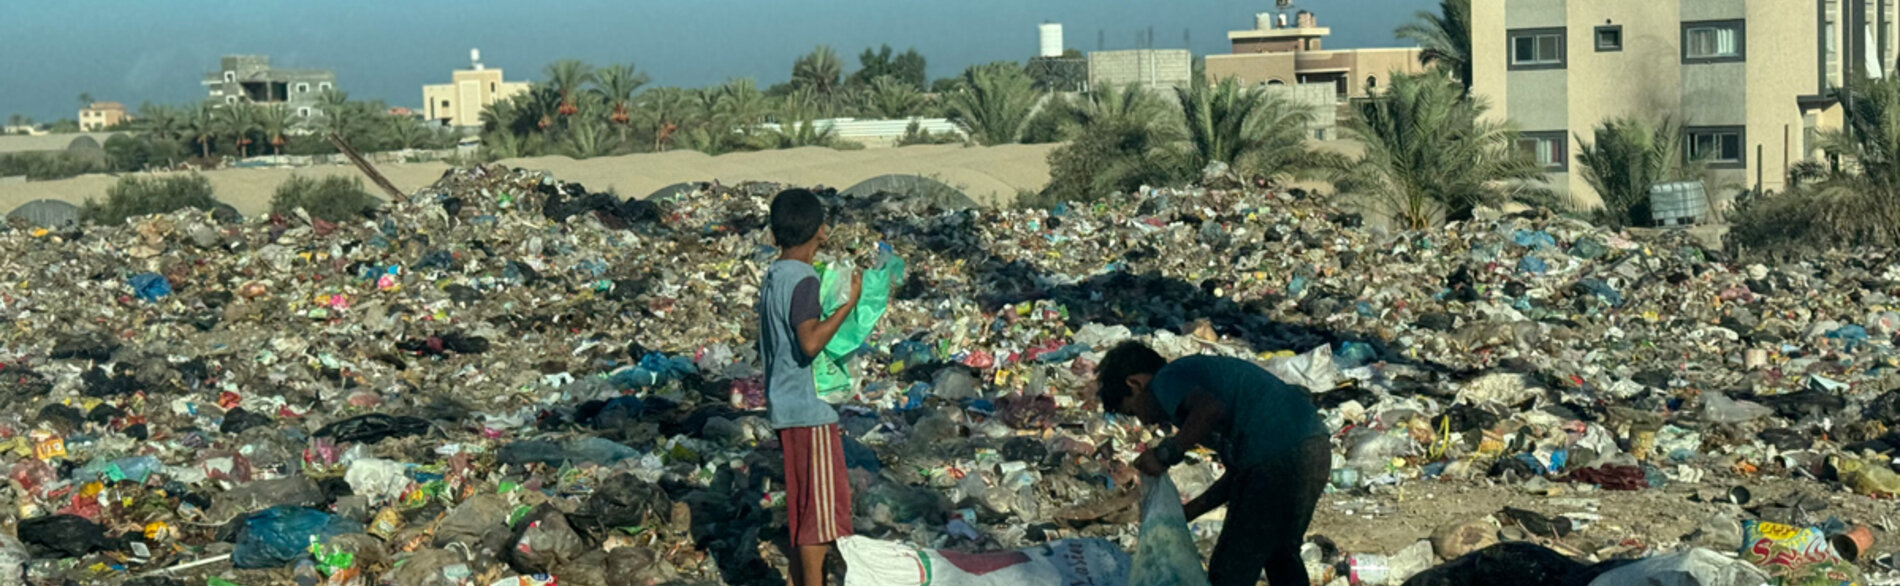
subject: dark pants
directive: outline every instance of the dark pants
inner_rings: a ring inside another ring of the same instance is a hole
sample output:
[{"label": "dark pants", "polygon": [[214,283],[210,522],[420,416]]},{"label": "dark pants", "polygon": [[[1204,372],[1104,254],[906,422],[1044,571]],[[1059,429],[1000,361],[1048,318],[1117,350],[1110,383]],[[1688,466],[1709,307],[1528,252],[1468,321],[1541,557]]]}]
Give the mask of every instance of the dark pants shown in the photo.
[{"label": "dark pants", "polygon": [[1316,506],[1330,477],[1331,451],[1327,437],[1314,437],[1304,441],[1296,452],[1245,470],[1230,472],[1238,475],[1225,490],[1229,491],[1226,519],[1219,539],[1209,562],[1209,576],[1212,586],[1254,586],[1264,570],[1269,586],[1311,586],[1299,553]]}]

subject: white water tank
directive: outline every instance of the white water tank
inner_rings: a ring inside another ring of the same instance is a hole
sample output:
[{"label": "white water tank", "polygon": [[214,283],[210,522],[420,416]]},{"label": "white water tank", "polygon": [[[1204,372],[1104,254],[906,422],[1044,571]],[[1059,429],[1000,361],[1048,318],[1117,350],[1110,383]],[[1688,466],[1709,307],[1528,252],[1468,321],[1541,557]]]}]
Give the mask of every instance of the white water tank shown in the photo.
[{"label": "white water tank", "polygon": [[1044,23],[1039,26],[1039,57],[1061,57],[1064,52],[1063,31],[1061,23]]},{"label": "white water tank", "polygon": [[1275,28],[1274,23],[1275,15],[1272,13],[1256,13],[1256,30],[1271,30]]}]

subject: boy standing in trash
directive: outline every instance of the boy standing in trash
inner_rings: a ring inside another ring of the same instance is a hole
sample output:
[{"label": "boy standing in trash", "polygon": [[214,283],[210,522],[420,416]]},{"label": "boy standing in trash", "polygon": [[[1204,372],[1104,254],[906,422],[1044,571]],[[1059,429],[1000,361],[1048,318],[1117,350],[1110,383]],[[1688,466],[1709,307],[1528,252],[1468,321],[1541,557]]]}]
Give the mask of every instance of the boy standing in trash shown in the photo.
[{"label": "boy standing in trash", "polygon": [[852,533],[850,508],[851,498],[836,411],[818,398],[811,362],[838,331],[860,296],[861,281],[855,275],[850,284],[848,301],[830,317],[821,317],[820,280],[811,262],[824,239],[826,210],[812,191],[792,188],[776,195],[770,207],[770,229],[781,254],[764,274],[757,311],[761,320],[759,348],[764,365],[768,415],[783,448],[790,543],[798,550],[790,556],[792,586],[824,586],[824,561],[834,541]]},{"label": "boy standing in trash", "polygon": [[1215,586],[1256,584],[1264,570],[1270,586],[1309,586],[1309,580],[1298,551],[1330,473],[1331,453],[1327,430],[1305,390],[1288,385],[1260,367],[1241,359],[1211,356],[1189,356],[1170,362],[1140,342],[1126,341],[1107,352],[1097,370],[1099,396],[1105,411],[1130,415],[1149,425],[1172,424],[1177,433],[1135,459],[1134,466],[1144,474],[1157,477],[1182,460],[1185,452],[1198,445],[1215,449],[1227,470],[1220,479],[1183,507],[1190,521],[1224,504],[1227,508],[1226,522],[1208,565],[1209,581]]}]

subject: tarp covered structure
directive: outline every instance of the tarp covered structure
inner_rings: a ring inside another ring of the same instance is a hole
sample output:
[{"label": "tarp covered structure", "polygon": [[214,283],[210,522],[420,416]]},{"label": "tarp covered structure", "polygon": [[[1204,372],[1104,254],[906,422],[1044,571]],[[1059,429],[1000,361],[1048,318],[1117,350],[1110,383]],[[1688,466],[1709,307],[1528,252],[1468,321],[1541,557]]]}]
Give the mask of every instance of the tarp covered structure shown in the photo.
[{"label": "tarp covered structure", "polygon": [[34,226],[52,228],[64,227],[76,224],[80,216],[80,207],[64,201],[48,199],[40,199],[21,205],[6,216],[10,220],[20,220]]},{"label": "tarp covered structure", "polygon": [[942,208],[957,210],[977,207],[977,202],[961,190],[931,178],[919,175],[889,174],[865,180],[842,191],[840,195],[851,197],[869,197],[882,194],[906,196],[923,199]]}]

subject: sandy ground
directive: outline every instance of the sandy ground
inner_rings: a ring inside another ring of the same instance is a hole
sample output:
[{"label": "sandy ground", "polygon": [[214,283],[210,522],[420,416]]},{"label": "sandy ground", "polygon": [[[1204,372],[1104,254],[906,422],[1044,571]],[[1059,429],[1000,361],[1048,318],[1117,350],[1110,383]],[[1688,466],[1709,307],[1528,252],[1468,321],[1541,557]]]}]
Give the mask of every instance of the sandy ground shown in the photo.
[{"label": "sandy ground", "polygon": [[[966,147],[954,145],[920,145],[911,147],[841,151],[814,147],[712,156],[690,150],[576,160],[560,156],[502,160],[505,165],[552,171],[557,178],[581,183],[593,191],[612,189],[624,197],[641,197],[678,182],[717,180],[730,184],[746,180],[767,180],[801,185],[843,188],[883,174],[916,174],[934,178],[966,192],[979,202],[989,204],[1011,202],[1019,190],[1040,190],[1048,181],[1047,155],[1054,145],[1012,145],[993,147]],[[275,187],[293,175],[325,175],[362,176],[354,167],[345,165],[294,169],[224,169],[206,172],[214,187],[216,197],[248,215],[266,211]],[[0,210],[9,211],[24,203],[40,199],[54,199],[80,204],[88,198],[100,198],[119,177],[111,175],[88,175],[63,180],[39,182],[0,182]],[[381,164],[379,170],[406,193],[434,182],[448,167],[445,163]]]},{"label": "sandy ground", "polygon": [[1648,549],[1650,553],[1683,549],[1683,539],[1713,514],[1722,513],[1738,520],[1754,518],[1730,503],[1705,502],[1728,486],[1746,486],[1753,494],[1747,510],[1765,503],[1781,502],[1797,492],[1826,500],[1828,508],[1815,514],[1821,519],[1831,516],[1870,527],[1875,537],[1874,557],[1900,550],[1893,523],[1897,517],[1893,503],[1844,492],[1812,480],[1731,479],[1693,485],[1672,484],[1663,488],[1633,492],[1600,491],[1543,496],[1527,494],[1516,487],[1485,483],[1420,481],[1406,484],[1402,493],[1377,495],[1327,494],[1317,509],[1309,534],[1327,536],[1348,552],[1393,553],[1429,536],[1440,526],[1483,518],[1509,507],[1531,511],[1554,517],[1568,513],[1593,513],[1602,517],[1553,545],[1576,554],[1597,555],[1604,559],[1630,556],[1621,549],[1634,546]]}]

